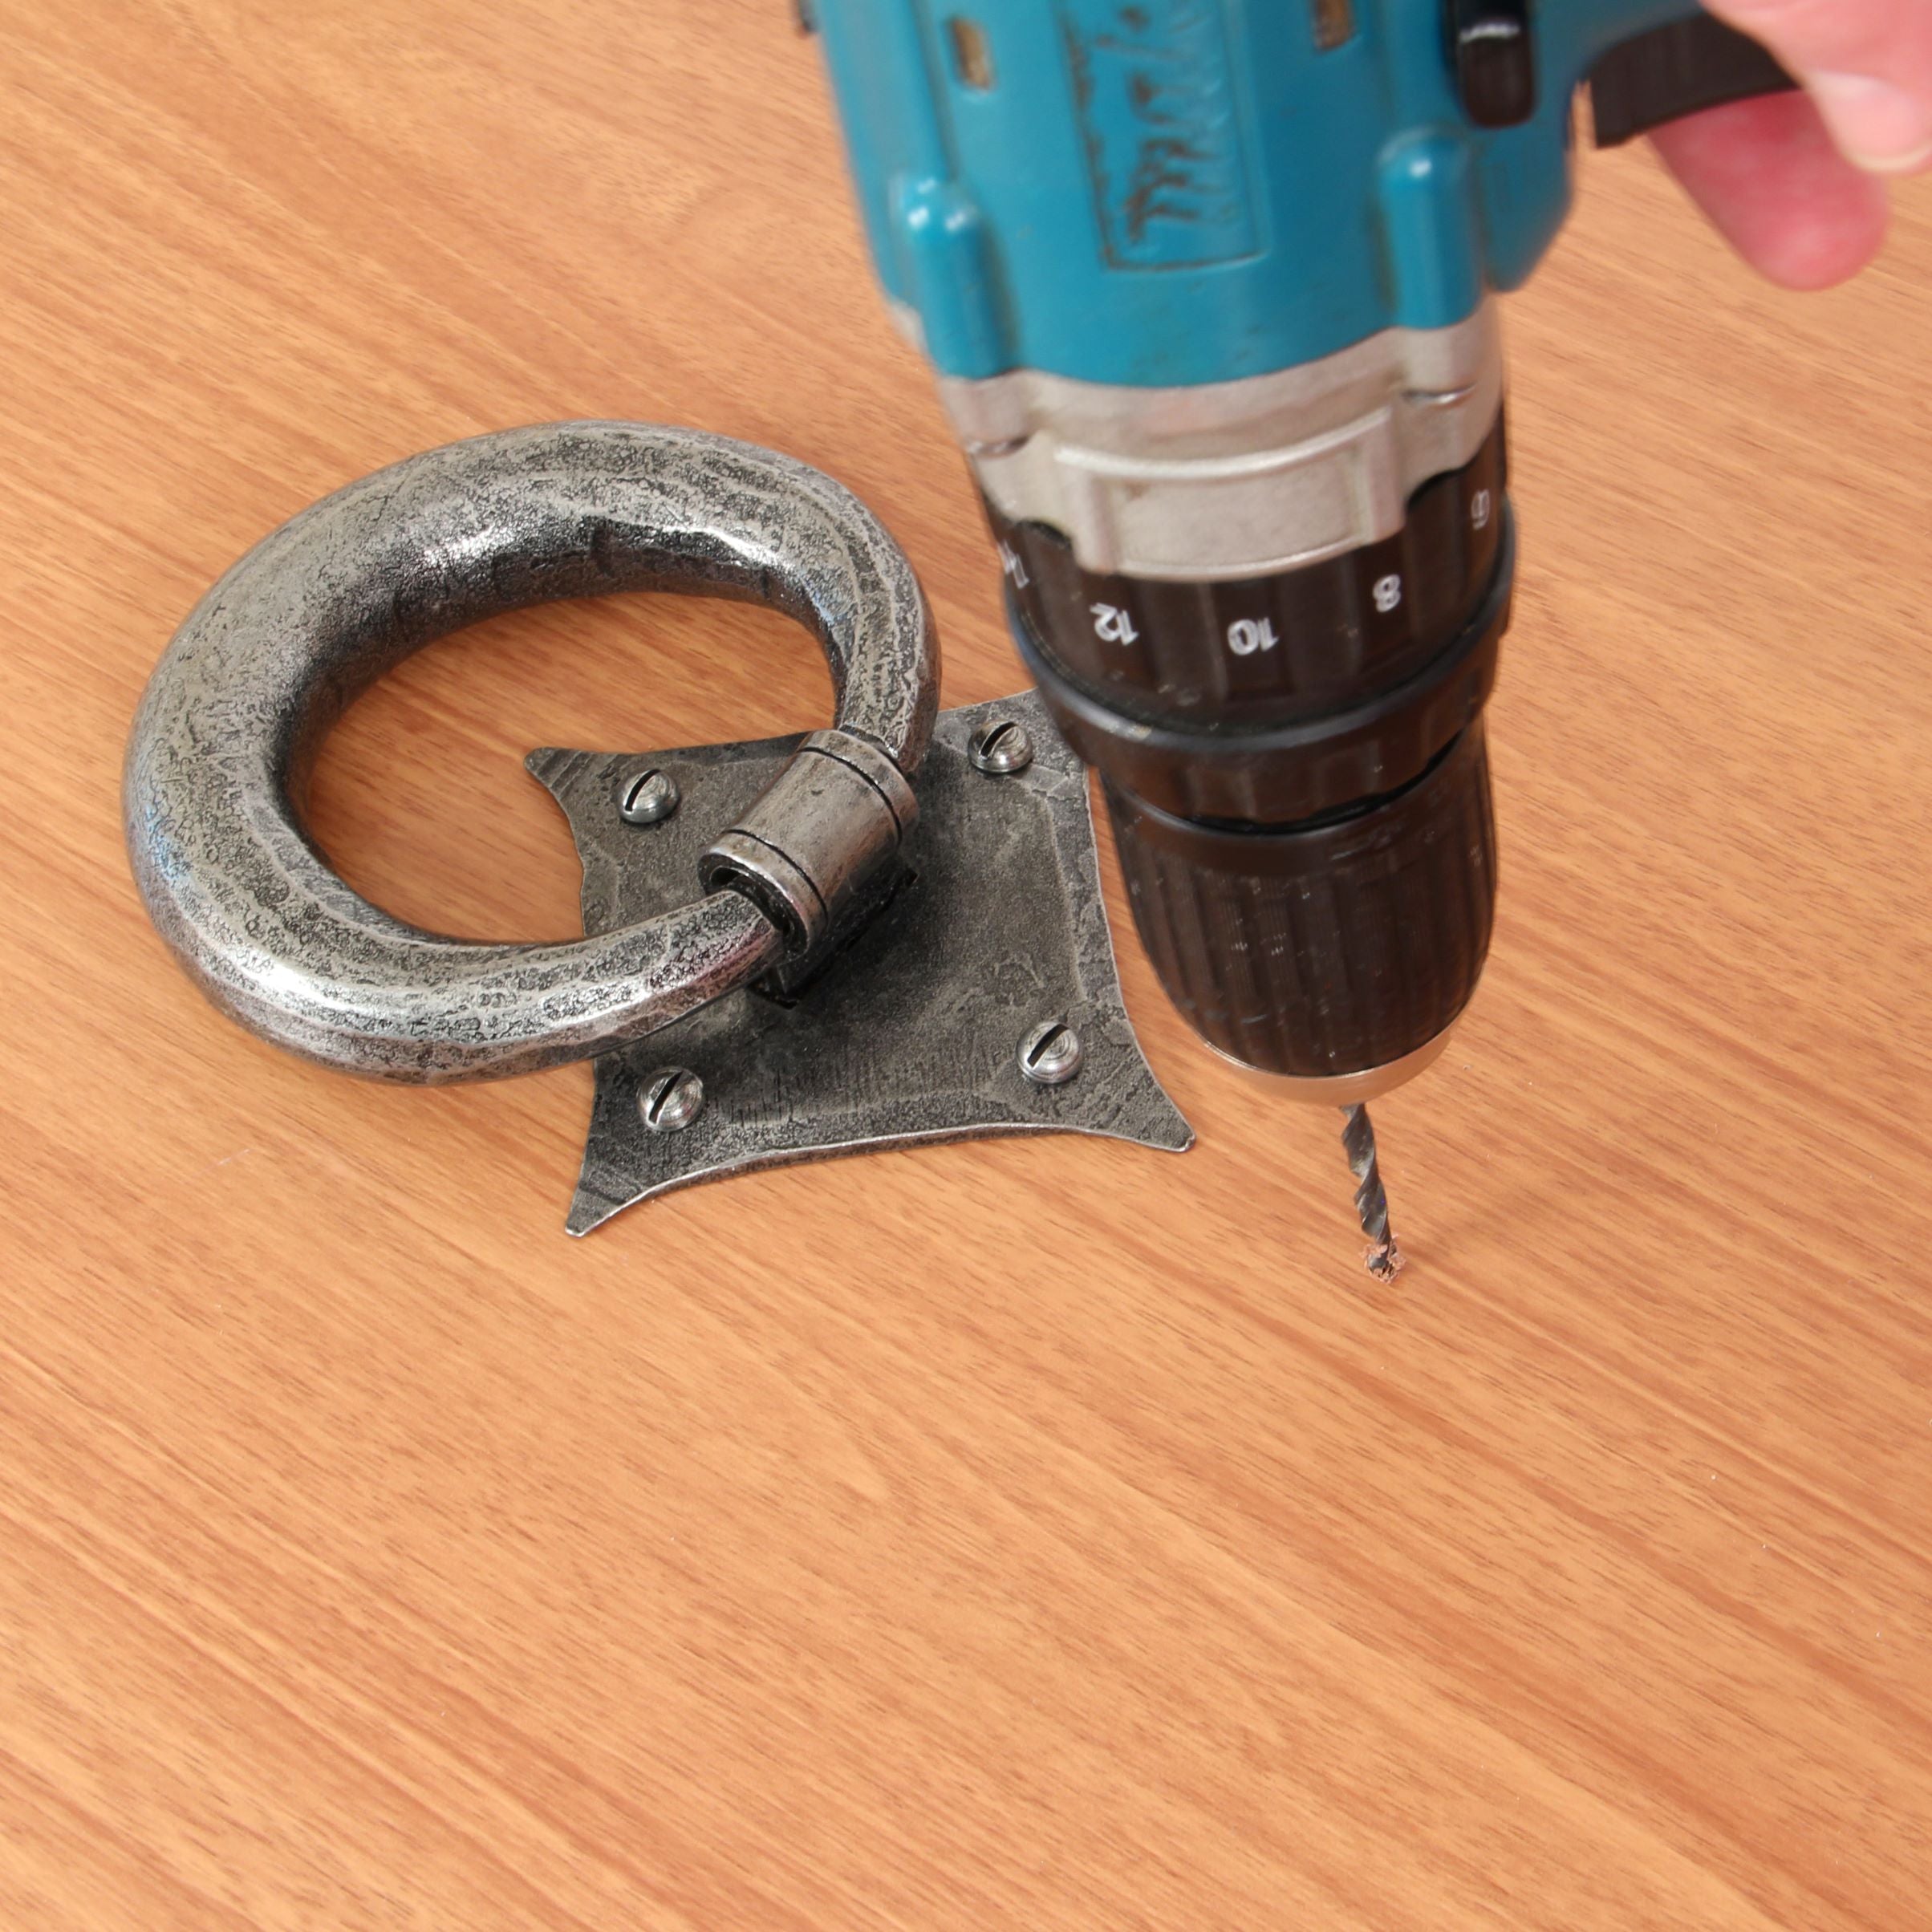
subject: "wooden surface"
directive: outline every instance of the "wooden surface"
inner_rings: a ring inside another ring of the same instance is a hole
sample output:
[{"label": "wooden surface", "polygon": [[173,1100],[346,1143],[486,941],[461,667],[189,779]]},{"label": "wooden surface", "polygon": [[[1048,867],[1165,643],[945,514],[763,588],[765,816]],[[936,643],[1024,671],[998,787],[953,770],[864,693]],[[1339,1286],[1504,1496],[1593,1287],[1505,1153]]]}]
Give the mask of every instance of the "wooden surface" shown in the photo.
[{"label": "wooden surface", "polygon": [[[586,413],[686,421],[778,445],[840,475],[891,522],[935,598],[953,704],[1014,687],[983,530],[919,365],[891,337],[860,254],[814,55],[777,0],[319,0],[0,3],[0,679],[4,1287],[0,1292],[0,1919],[7,1928],[691,1927],[1920,1928],[1932,1923],[1932,1106],[1928,1104],[1932,184],[1908,189],[1886,262],[1852,290],[1803,300],[1755,286],[1638,153],[1589,160],[1579,221],[1509,323],[1525,575],[1494,726],[1506,891],[1492,971],[1453,1055],[1380,1113],[1410,1273],[1390,1293],[1362,1275],[1333,1120],[1271,1102],[1197,1050],[1127,939],[1123,973],[1151,1054],[1202,1137],[1185,1161],[1099,1144],[988,1143],[777,1173],[635,1211],[583,1244],[562,1236],[590,1087],[586,1070],[435,1094],[360,1086],[261,1048],[204,1006],[147,928],[121,854],[116,770],[141,682],[197,595],[253,539],[331,486],[420,448],[493,426]],[[432,649],[351,714],[325,758],[316,826],[351,879],[404,916],[479,936],[570,933],[578,880],[563,822],[518,764],[530,745],[672,744],[810,726],[826,715],[824,669],[800,633],[740,608],[631,599],[526,615]]]}]

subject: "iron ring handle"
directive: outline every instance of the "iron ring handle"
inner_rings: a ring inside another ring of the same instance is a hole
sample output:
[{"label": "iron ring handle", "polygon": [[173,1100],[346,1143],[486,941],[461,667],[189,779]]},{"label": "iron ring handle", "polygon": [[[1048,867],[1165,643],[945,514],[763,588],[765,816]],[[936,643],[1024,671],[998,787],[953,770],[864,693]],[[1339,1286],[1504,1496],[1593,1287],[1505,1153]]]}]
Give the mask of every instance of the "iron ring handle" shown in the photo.
[{"label": "iron ring handle", "polygon": [[[592,421],[508,430],[428,452],[355,482],[302,512],[250,550],[202,599],[160,659],[137,712],[124,771],[124,822],[136,879],[157,929],[213,1001],[258,1035],[319,1061],[359,1074],[422,1083],[508,1075],[596,1054],[668,1025],[814,945],[865,869],[888,854],[915,813],[908,785],[929,743],[936,705],[938,653],[926,604],[910,564],[870,510],[822,472],[769,450],[686,428]],[[541,601],[634,590],[709,594],[776,606],[816,633],[830,660],[837,698],[836,729],[817,736],[707,860],[707,883],[724,885],[678,911],[601,936],[554,944],[485,944],[446,938],[404,924],[359,896],[334,871],[302,830],[296,807],[319,743],[355,695],[423,644],[485,618]]]}]

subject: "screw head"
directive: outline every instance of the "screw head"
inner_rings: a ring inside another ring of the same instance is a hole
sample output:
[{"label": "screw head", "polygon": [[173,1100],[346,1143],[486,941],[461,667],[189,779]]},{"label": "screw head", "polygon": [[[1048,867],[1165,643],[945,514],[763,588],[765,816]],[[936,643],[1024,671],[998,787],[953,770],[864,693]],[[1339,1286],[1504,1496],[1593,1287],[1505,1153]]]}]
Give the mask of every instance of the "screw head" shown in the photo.
[{"label": "screw head", "polygon": [[1034,1028],[1022,1042],[1018,1056],[1020,1070],[1027,1080],[1041,1086],[1056,1086],[1070,1081],[1079,1071],[1084,1058],[1084,1048],[1078,1033],[1064,1020],[1054,1018]]},{"label": "screw head", "polygon": [[640,1087],[638,1107],[645,1126],[654,1134],[675,1133],[686,1128],[700,1115],[705,1102],[703,1083],[696,1074],[686,1069],[673,1067],[659,1070],[647,1077]]},{"label": "screw head", "polygon": [[1002,719],[988,723],[972,733],[968,749],[969,761],[980,772],[995,776],[1013,775],[1024,771],[1033,763],[1036,751],[1029,733],[1015,720]]},{"label": "screw head", "polygon": [[636,826],[651,826],[670,818],[679,807],[681,795],[678,785],[668,773],[652,768],[635,775],[623,786],[619,800],[619,814],[625,822]]}]

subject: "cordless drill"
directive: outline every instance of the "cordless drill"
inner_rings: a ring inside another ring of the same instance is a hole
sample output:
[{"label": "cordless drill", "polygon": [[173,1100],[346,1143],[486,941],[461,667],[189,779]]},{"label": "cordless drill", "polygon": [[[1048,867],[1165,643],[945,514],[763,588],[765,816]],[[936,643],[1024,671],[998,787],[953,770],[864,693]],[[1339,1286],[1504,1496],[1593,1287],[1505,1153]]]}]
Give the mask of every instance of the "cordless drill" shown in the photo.
[{"label": "cordless drill", "polygon": [[1211,1047],[1305,1097],[1354,1108],[1430,1065],[1475,990],[1492,934],[1497,867],[1483,719],[1512,603],[1516,542],[1506,487],[1503,365],[1494,295],[1525,281],[1566,213],[1574,93],[1587,82],[1603,145],[1695,109],[1790,83],[1766,53],[1681,0],[812,0],[877,269],[903,329],[927,355],[984,501],[1017,650],[1070,743],[1100,773],[1138,927],[1166,989]]}]

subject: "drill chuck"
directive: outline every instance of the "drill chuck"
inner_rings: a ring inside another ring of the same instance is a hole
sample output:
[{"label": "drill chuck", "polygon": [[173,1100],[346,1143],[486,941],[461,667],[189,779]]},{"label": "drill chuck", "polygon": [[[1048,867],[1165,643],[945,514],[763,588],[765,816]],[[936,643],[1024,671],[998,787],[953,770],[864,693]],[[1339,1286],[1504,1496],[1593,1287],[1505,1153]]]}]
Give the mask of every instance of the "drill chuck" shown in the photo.
[{"label": "drill chuck", "polygon": [[1295,571],[1227,581],[1134,580],[1084,571],[1050,528],[992,523],[1007,558],[1008,612],[1021,653],[1071,745],[1101,773],[1137,927],[1167,991],[1208,1045],[1241,1063],[1299,1082],[1311,1099],[1359,1098],[1427,1063],[1475,992],[1491,940],[1496,881],[1496,844],[1483,717],[1510,613],[1516,556],[1500,419],[1471,461],[1416,489],[1398,532]]},{"label": "drill chuck", "polygon": [[1305,1082],[1349,1083],[1358,1098],[1374,1091],[1360,1077],[1424,1060],[1474,995],[1491,938],[1496,884],[1496,847],[1484,731],[1479,720],[1459,734],[1419,780],[1393,796],[1298,826],[1274,830],[1235,829],[1178,818],[1111,784],[1105,791],[1137,927],[1167,992],[1210,1045],[1245,1065]]}]

